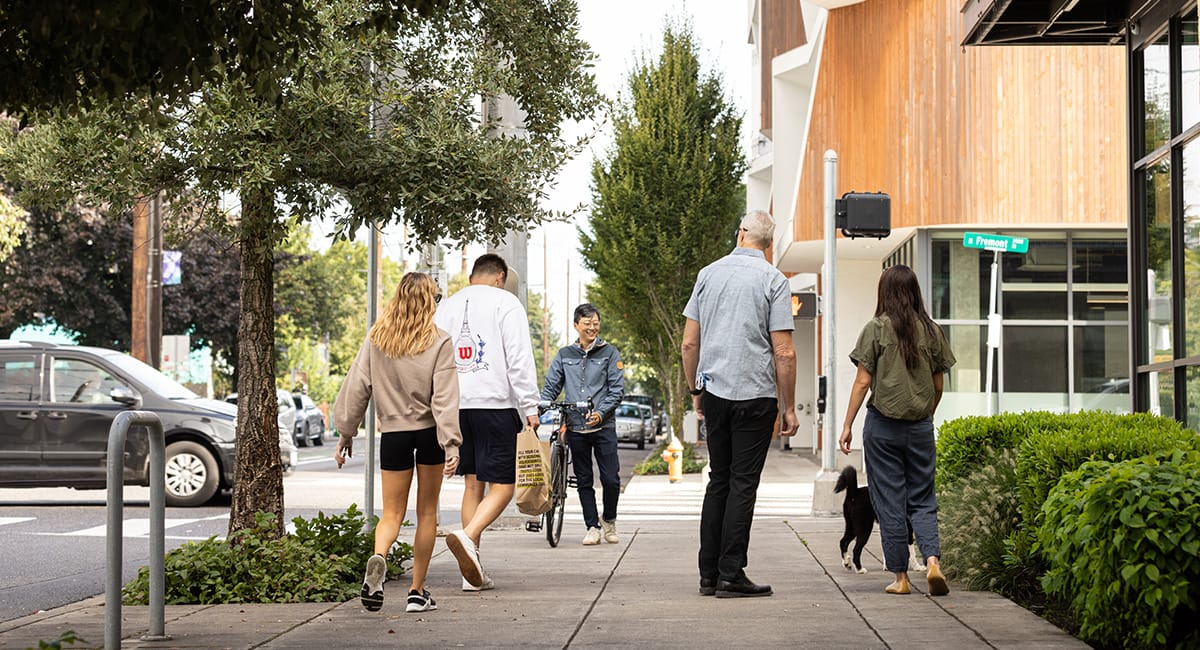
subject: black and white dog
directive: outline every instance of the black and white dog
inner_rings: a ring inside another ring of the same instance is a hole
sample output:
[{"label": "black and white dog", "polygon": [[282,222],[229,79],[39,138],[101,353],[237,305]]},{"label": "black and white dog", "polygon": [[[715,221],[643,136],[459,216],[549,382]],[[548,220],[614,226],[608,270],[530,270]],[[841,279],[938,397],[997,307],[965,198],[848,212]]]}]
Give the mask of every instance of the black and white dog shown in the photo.
[{"label": "black and white dog", "polygon": [[[844,567],[862,574],[868,573],[861,564],[861,554],[873,531],[876,521],[876,517],[867,486],[858,486],[857,471],[853,466],[847,466],[841,472],[834,488],[834,493],[846,492],[843,504],[843,514],[845,522],[845,532],[839,543]],[[910,549],[909,571],[925,571],[920,551],[913,545]],[[913,531],[910,523],[908,532],[910,544],[913,544]],[[852,539],[855,543],[852,554],[847,550]]]}]

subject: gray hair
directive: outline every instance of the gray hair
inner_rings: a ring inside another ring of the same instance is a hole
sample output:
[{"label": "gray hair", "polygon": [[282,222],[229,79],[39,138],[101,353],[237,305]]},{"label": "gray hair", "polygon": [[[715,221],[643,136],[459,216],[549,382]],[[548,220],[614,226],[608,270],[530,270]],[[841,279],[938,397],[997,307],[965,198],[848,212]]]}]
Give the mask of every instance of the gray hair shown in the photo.
[{"label": "gray hair", "polygon": [[775,222],[771,214],[763,210],[751,210],[741,219],[740,228],[746,231],[744,237],[746,243],[764,249],[768,248],[773,243],[775,226]]}]

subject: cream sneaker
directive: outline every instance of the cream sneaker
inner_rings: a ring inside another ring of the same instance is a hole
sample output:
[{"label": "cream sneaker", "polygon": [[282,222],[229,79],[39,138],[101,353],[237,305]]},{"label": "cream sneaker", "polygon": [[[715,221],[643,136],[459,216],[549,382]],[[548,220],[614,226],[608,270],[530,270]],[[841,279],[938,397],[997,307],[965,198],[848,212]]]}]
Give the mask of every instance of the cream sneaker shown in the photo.
[{"label": "cream sneaker", "polygon": [[619,542],[619,540],[616,529],[616,522],[612,521],[602,520],[603,533],[603,537],[606,543],[615,544]]},{"label": "cream sneaker", "polygon": [[597,527],[589,528],[582,541],[582,545],[597,545],[600,543],[601,535],[601,529]]}]

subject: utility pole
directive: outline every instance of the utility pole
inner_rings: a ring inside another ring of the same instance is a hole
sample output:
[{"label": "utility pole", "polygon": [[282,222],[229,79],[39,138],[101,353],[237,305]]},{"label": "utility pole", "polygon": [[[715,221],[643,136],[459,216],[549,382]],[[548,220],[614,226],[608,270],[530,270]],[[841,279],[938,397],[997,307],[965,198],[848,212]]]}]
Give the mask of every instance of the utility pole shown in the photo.
[{"label": "utility pole", "polygon": [[570,337],[572,312],[570,297],[570,262],[568,258],[566,273],[566,301],[564,305],[564,310],[566,314],[566,326],[564,330],[565,341],[569,341]]},{"label": "utility pole", "polygon": [[161,218],[161,201],[156,197],[152,199],[143,198],[138,200],[133,208],[132,292],[131,299],[131,355],[156,368],[160,367],[162,326],[161,319],[161,251],[162,247]]},{"label": "utility pole", "polygon": [[548,280],[547,257],[548,241],[546,228],[543,228],[543,274],[542,311],[543,365],[543,373],[548,372],[550,362],[548,341],[549,337],[548,294]]}]

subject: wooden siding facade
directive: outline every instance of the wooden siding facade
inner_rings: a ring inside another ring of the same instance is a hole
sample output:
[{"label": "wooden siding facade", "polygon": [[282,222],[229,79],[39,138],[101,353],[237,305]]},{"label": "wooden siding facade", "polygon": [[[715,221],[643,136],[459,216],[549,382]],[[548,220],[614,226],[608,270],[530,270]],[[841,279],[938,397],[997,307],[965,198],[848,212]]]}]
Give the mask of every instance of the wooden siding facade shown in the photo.
[{"label": "wooden siding facade", "polygon": [[801,46],[807,42],[805,28],[800,0],[760,0],[761,31],[760,36],[762,43],[759,49],[761,57],[760,73],[761,93],[760,129],[769,136],[772,127],[771,102],[772,59],[780,54]]},{"label": "wooden siding facade", "polygon": [[960,0],[870,0],[829,12],[807,145],[803,155],[794,224],[795,241],[822,239],[823,154],[829,148],[839,154],[838,191],[885,191],[892,196],[892,228],[935,225],[1126,224],[1128,212],[1128,171],[1124,48],[1115,47],[1047,47],[961,48]]}]

